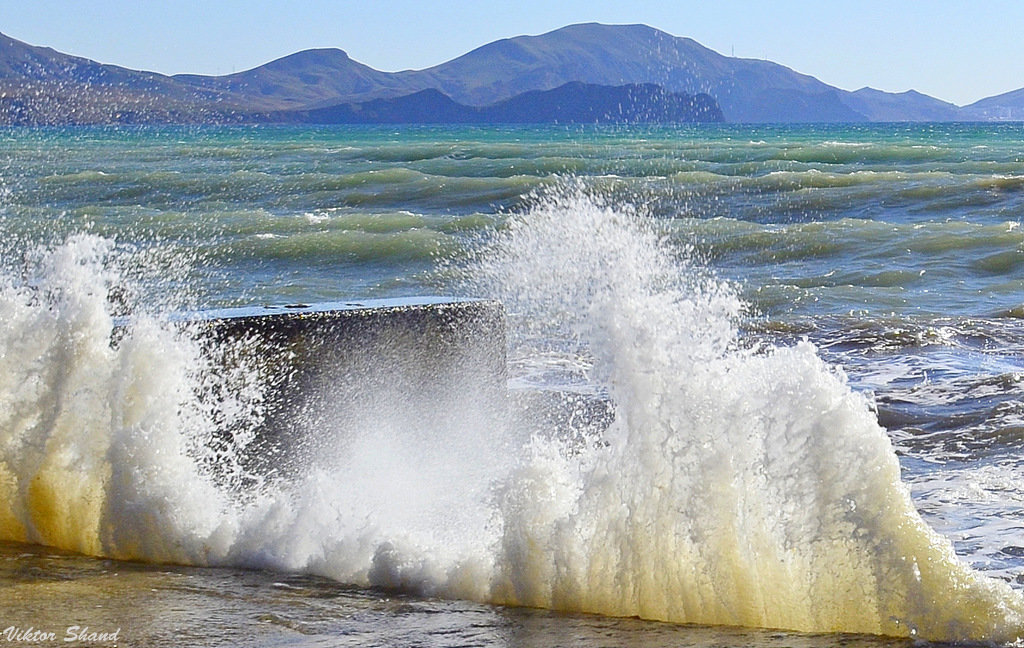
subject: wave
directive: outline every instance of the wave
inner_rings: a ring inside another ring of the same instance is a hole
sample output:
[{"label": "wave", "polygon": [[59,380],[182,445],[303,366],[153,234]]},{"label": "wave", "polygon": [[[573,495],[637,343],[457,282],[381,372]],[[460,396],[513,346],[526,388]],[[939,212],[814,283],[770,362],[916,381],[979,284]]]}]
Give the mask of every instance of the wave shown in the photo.
[{"label": "wave", "polygon": [[450,254],[460,246],[447,235],[427,229],[412,228],[408,230],[390,233],[380,233],[360,231],[329,231],[296,233],[286,236],[270,234],[258,234],[245,241],[234,243],[224,249],[223,254],[228,257],[249,256],[263,260],[282,259],[307,263],[316,262],[335,265],[344,262],[375,262],[428,261],[440,254]]},{"label": "wave", "polygon": [[597,449],[583,466],[546,448],[539,449],[505,496],[516,523],[504,526],[498,600],[522,604],[695,623],[753,625],[815,631],[852,631],[943,639],[1013,638],[1020,632],[1022,600],[1004,584],[979,577],[956,558],[950,545],[921,521],[900,478],[896,455],[866,400],[849,389],[842,375],[824,365],[809,344],[758,351],[740,351],[733,322],[741,306],[729,291],[659,247],[656,236],[621,211],[577,194],[547,202],[510,228],[508,237],[499,242],[493,269],[506,300],[533,322],[556,307],[595,356],[595,370],[618,408],[607,447]]},{"label": "wave", "polygon": [[770,313],[791,312],[796,309],[842,312],[863,308],[875,318],[891,312],[909,314],[914,311],[939,315],[958,314],[968,318],[987,313],[1012,313],[1018,300],[1015,290],[1022,270],[1019,227],[1015,222],[978,223],[955,220],[932,220],[909,223],[882,219],[852,218],[802,223],[755,223],[725,217],[709,219],[683,217],[667,222],[670,235],[678,241],[693,241],[701,254],[751,288],[746,296],[756,307]]},{"label": "wave", "polygon": [[465,416],[466,423],[433,430],[389,415],[394,409],[382,396],[377,417],[346,436],[333,429],[305,430],[316,450],[308,463],[286,480],[252,472],[241,458],[260,448],[252,432],[260,416],[261,388],[246,360],[259,349],[208,347],[190,330],[142,312],[117,333],[109,302],[119,283],[115,248],[101,237],[77,236],[35,255],[29,272],[4,275],[0,285],[0,539],[40,543],[97,556],[199,565],[230,565],[321,574],[345,583],[483,601],[691,623],[773,627],[815,632],[860,632],[944,640],[1014,641],[1024,633],[1024,600],[1004,583],[973,573],[915,512],[891,444],[868,403],[806,343],[787,348],[742,344],[735,324],[744,307],[731,288],[673,250],[628,206],[612,204],[571,187],[537,196],[531,208],[511,218],[467,268],[469,287],[506,301],[517,324],[517,350],[540,337],[558,336],[586,358],[588,378],[615,403],[615,419],[602,436],[567,445],[558,429],[525,431]]}]

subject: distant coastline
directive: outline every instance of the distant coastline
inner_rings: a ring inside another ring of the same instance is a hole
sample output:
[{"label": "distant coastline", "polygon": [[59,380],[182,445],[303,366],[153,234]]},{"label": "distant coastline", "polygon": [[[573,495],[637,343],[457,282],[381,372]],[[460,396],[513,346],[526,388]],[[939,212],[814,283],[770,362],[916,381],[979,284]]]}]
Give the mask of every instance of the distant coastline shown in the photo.
[{"label": "distant coastline", "polygon": [[530,91],[491,105],[478,107],[458,103],[438,90],[426,90],[393,99],[378,99],[365,102],[340,104],[316,109],[287,111],[251,116],[253,120],[272,123],[344,124],[425,123],[449,124],[542,123],[683,123],[724,121],[721,109],[715,100],[707,94],[690,95],[669,92],[653,84],[632,84],[620,86],[608,86],[572,82],[549,91]]},{"label": "distant coastline", "polygon": [[664,123],[715,121],[738,123],[810,123],[999,121],[1024,119],[1024,88],[962,107],[913,91],[892,93],[866,88],[848,92],[770,61],[727,57],[686,38],[674,36],[645,25],[590,24],[571,25],[539,36],[521,36],[492,42],[450,61],[427,69],[387,73],[354,61],[341,49],[316,49],[299,52],[246,71],[223,76],[181,75],[170,76],[102,64],[0,35],[0,125],[267,123]]}]

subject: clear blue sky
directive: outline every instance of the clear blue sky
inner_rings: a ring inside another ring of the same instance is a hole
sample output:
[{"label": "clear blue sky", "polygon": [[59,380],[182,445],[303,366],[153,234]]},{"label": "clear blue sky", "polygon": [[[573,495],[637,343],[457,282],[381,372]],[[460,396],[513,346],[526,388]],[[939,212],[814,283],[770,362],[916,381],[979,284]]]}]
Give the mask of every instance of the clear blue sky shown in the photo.
[{"label": "clear blue sky", "polygon": [[736,0],[520,0],[516,2],[381,0],[0,0],[0,32],[21,40],[107,63],[167,73],[223,74],[250,68],[299,50],[316,47],[340,47],[357,60],[381,70],[417,69],[440,63],[500,37],[541,33],[576,22],[644,23],[678,36],[687,36],[723,54],[770,59],[847,90],[868,86],[890,91],[914,89],[960,105],[1024,86],[1024,0],[784,0],[759,2]]}]

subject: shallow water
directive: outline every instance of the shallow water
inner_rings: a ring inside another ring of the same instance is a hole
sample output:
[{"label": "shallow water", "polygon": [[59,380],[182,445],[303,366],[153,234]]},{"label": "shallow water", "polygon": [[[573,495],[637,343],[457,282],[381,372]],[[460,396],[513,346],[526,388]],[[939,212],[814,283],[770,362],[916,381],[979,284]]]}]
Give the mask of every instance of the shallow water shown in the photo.
[{"label": "shallow water", "polygon": [[38,547],[0,544],[0,572],[10,597],[5,600],[4,628],[33,629],[54,634],[59,642],[70,632],[119,632],[117,645],[162,647],[188,644],[208,646],[470,646],[545,647],[567,645],[590,647],[629,645],[653,648],[745,645],[762,648],[836,645],[877,648],[910,645],[910,641],[851,635],[811,635],[781,631],[676,625],[625,618],[560,613],[526,608],[497,607],[462,601],[427,598],[345,586],[334,581],[312,576],[226,569],[177,567],[94,559]]}]

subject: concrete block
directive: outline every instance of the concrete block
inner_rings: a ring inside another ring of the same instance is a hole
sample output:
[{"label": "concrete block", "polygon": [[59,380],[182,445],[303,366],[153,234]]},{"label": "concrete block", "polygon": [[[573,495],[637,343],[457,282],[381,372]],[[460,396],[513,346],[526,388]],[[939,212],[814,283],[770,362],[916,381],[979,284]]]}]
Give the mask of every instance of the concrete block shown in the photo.
[{"label": "concrete block", "polygon": [[256,371],[265,390],[264,417],[258,431],[260,442],[251,460],[262,470],[285,469],[289,464],[305,464],[311,458],[295,456],[316,447],[309,439],[371,433],[378,426],[405,426],[411,429],[439,429],[472,421],[483,430],[503,424],[506,404],[506,327],[503,306],[497,301],[419,297],[413,298],[217,310],[191,314],[186,318],[211,345],[243,340],[246,366]]}]

